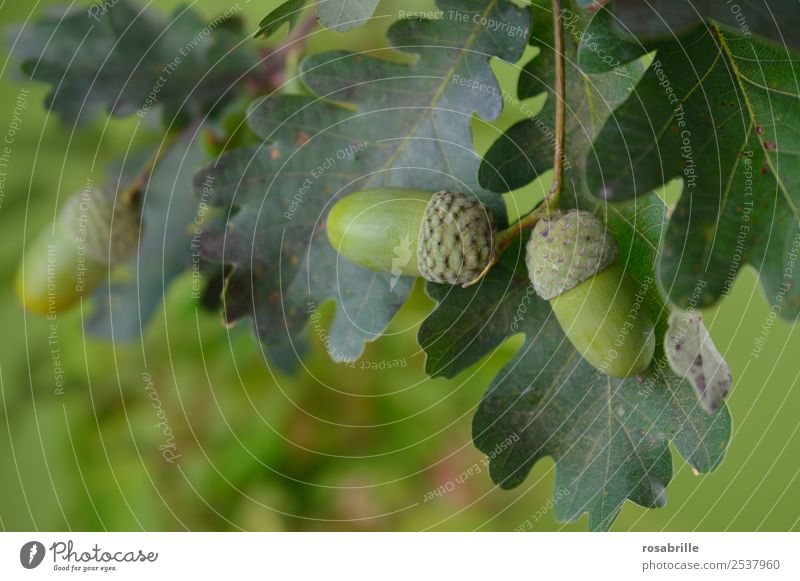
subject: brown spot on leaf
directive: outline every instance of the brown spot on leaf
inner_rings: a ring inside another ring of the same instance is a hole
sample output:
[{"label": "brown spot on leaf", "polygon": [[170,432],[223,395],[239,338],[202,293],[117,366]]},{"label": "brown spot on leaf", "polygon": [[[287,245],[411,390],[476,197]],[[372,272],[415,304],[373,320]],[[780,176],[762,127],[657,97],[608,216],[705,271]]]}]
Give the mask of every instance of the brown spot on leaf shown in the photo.
[{"label": "brown spot on leaf", "polygon": [[310,139],[310,138],[306,133],[301,131],[302,132],[297,132],[295,136],[296,143],[299,145],[305,145]]}]

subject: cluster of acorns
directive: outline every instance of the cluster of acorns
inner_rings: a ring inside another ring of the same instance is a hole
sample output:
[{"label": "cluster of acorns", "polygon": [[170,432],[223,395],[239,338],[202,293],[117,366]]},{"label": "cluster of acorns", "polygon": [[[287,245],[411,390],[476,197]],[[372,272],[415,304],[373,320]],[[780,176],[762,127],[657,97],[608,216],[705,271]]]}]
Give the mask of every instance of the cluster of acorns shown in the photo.
[{"label": "cluster of acorns", "polygon": [[[598,369],[610,376],[624,377],[641,373],[649,367],[655,351],[654,324],[646,305],[636,297],[636,285],[620,263],[618,245],[599,218],[590,212],[571,210],[565,212],[555,211],[537,223],[527,245],[526,265],[537,296],[548,301],[567,337],[582,356]],[[345,196],[332,207],[327,220],[328,237],[334,249],[350,261],[374,270],[418,277],[440,284],[465,284],[473,281],[493,260],[496,226],[491,210],[475,197],[452,191],[426,192],[385,188],[358,192]]]},{"label": "cluster of acorns", "polygon": [[[549,303],[568,339],[586,360],[608,375],[623,377],[643,372],[651,363],[655,346],[652,318],[644,302],[636,300],[635,284],[620,263],[617,243],[597,217],[586,211],[572,210],[565,212],[555,211],[536,224],[527,246],[526,265],[536,293]],[[345,196],[332,207],[327,220],[327,234],[334,249],[348,260],[374,270],[388,272],[395,276],[415,276],[440,284],[466,284],[475,280],[494,261],[496,226],[491,210],[475,197],[452,191],[428,192],[386,188],[358,192]],[[51,232],[44,233],[27,252],[35,261],[26,261],[17,279],[18,296],[27,309],[47,316],[70,306],[97,288],[108,276],[110,268],[127,260],[136,250],[141,229],[139,207],[115,202],[113,195],[98,189],[69,200]]]}]

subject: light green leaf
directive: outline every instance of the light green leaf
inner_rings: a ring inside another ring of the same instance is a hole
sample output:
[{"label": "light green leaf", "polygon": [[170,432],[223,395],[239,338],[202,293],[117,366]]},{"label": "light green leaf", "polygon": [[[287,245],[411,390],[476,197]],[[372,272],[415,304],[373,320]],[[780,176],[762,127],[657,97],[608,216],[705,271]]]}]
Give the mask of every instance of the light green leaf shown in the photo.
[{"label": "light green leaf", "polygon": [[317,7],[319,19],[323,26],[342,32],[355,28],[365,23],[372,15],[377,5],[379,0],[320,0]]}]

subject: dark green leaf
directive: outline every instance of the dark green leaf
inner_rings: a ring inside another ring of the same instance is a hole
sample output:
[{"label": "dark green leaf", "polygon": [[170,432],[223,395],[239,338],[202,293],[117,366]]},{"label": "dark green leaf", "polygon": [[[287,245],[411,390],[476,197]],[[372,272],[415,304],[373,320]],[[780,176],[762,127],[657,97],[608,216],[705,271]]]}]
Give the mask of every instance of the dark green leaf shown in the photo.
[{"label": "dark green leaf", "polygon": [[14,46],[14,56],[30,79],[52,84],[53,90],[47,98],[47,107],[60,114],[65,123],[87,122],[97,113],[107,110],[120,117],[137,113],[143,118],[155,107],[162,106],[166,123],[173,123],[176,114],[185,119],[204,114],[249,68],[254,60],[244,49],[231,51],[239,39],[236,20],[224,15],[207,24],[193,11],[184,7],[168,18],[141,7],[131,0],[120,0],[104,10],[76,9],[63,16],[50,14],[9,34],[9,40],[19,38]]},{"label": "dark green leaf", "polygon": [[[453,22],[418,20],[399,21],[388,31],[391,44],[420,56],[412,66],[341,51],[312,56],[303,63],[305,85],[330,100],[351,103],[348,108],[310,97],[284,96],[260,100],[251,110],[250,125],[264,140],[264,146],[233,151],[197,175],[197,185],[210,179],[213,205],[235,209],[225,231],[212,229],[203,236],[204,255],[236,265],[224,295],[227,320],[252,316],[259,339],[268,347],[290,344],[311,318],[310,332],[320,336],[335,359],[354,359],[362,353],[364,342],[377,338],[407,297],[413,281],[404,279],[392,287],[390,274],[369,272],[338,257],[328,242],[324,227],[327,210],[336,196],[368,187],[396,186],[434,191],[450,187],[474,193],[492,206],[499,221],[505,223],[504,205],[499,195],[481,190],[477,183],[478,156],[471,149],[470,119],[473,112],[486,119],[495,119],[503,103],[488,61],[493,56],[514,62],[524,49],[525,36],[502,34],[471,20],[476,15],[525,30],[529,22],[528,12],[502,0],[480,3],[479,10]],[[317,307],[331,298],[339,303],[330,332],[318,325]],[[490,92],[477,96],[453,80],[478,75]],[[442,9],[459,10],[460,5],[441,1]]]},{"label": "dark green leaf", "polygon": [[709,306],[730,290],[741,264],[750,263],[759,270],[767,295],[776,312],[788,319],[800,315],[800,288],[791,281],[800,245],[800,174],[795,170],[800,141],[796,128],[800,125],[800,99],[796,77],[800,71],[798,54],[712,27],[701,27],[677,41],[648,45],[648,50],[656,50],[656,59],[633,95],[615,114],[601,132],[588,159],[587,177],[592,192],[607,199],[626,199],[655,188],[678,176],[684,180],[684,192],[667,226],[659,269],[659,280],[672,302],[684,308]]},{"label": "dark green leaf", "polygon": [[515,358],[500,372],[481,403],[473,423],[473,436],[477,446],[491,458],[490,471],[493,480],[507,489],[522,482],[536,461],[547,456],[553,457],[556,468],[555,490],[561,500],[555,503],[554,514],[559,520],[573,521],[585,512],[589,512],[589,527],[593,530],[609,530],[626,498],[644,507],[662,507],[666,501],[665,490],[672,476],[672,464],[668,441],[672,440],[679,452],[697,472],[710,472],[721,462],[730,433],[730,420],[725,407],[711,417],[702,409],[690,385],[677,379],[662,358],[641,378],[610,379],[585,362],[566,339],[554,317],[540,313],[525,319],[523,330],[527,340]]},{"label": "dark green leaf", "polygon": [[800,48],[800,11],[796,0],[737,0],[735,2],[716,0],[617,0],[613,4],[617,34],[634,35],[640,40],[671,39],[688,32],[703,20],[712,20],[742,35],[759,34],[779,44]]},{"label": "dark green leaf", "polygon": [[[507,489],[520,484],[538,458],[552,456],[556,463],[556,489],[563,498],[555,507],[556,518],[571,521],[588,511],[592,530],[608,529],[627,498],[648,508],[662,505],[672,473],[669,440],[697,471],[708,472],[720,462],[730,433],[730,419],[724,406],[714,415],[707,414],[700,405],[691,385],[675,376],[668,366],[660,340],[656,360],[644,376],[612,380],[585,362],[566,339],[549,306],[533,294],[522,260],[521,244],[511,248],[478,288],[453,289],[446,293],[429,284],[429,294],[441,302],[420,329],[420,341],[428,355],[428,371],[450,376],[477,362],[510,335],[523,332],[526,341],[514,360],[495,378],[474,419],[473,434],[477,446],[491,457],[491,477]],[[667,311],[654,280],[653,271],[665,213],[664,203],[654,193],[624,204],[600,203],[588,193],[584,182],[582,157],[590,150],[592,138],[643,72],[638,64],[625,67],[625,74],[585,75],[575,66],[579,34],[570,33],[567,39],[567,155],[571,163],[563,206],[576,206],[602,214],[620,246],[622,260],[658,324],[657,337],[662,338],[667,328]],[[524,184],[552,166],[553,141],[522,133],[501,138],[490,150],[480,176],[499,191]],[[552,16],[543,6],[534,7],[534,32],[543,52],[527,66],[519,84],[521,98],[554,86],[552,37],[545,30]],[[539,123],[552,128],[554,110],[550,95]],[[519,169],[519,163],[531,166],[533,170]],[[515,163],[503,163],[516,154]]]},{"label": "dark green leaf", "polygon": [[[612,380],[586,363],[566,339],[547,303],[536,298],[513,249],[478,288],[453,288],[444,298],[442,290],[429,284],[429,294],[442,301],[420,330],[420,340],[429,355],[429,371],[450,376],[476,362],[502,342],[503,338],[522,331],[527,339],[515,359],[498,374],[480,406],[473,423],[474,443],[491,458],[491,478],[507,489],[520,484],[538,459],[551,455],[556,463],[556,489],[564,499],[554,508],[558,519],[571,521],[588,511],[592,530],[608,529],[627,498],[645,507],[662,506],[673,469],[667,441],[672,440],[680,454],[699,472],[711,472],[721,461],[730,433],[730,419],[724,406],[714,415],[709,415],[700,404],[691,385],[672,374],[660,348],[658,358],[643,377]],[[635,267],[653,259],[664,207],[656,196],[650,196],[650,204],[635,211],[636,224],[631,217],[616,212],[607,222]],[[652,278],[645,278],[639,292],[655,287]],[[647,302],[651,310],[656,308],[652,299]]]},{"label": "dark green leaf", "polygon": [[267,38],[288,22],[290,31],[294,27],[305,6],[306,0],[288,0],[272,11],[259,22],[259,28],[254,37],[262,37]]},{"label": "dark green leaf", "polygon": [[[600,10],[579,36],[579,66],[585,73],[605,73],[611,70],[618,70],[626,64],[646,54],[647,50],[645,46],[636,40],[618,35],[613,29],[613,14],[607,10]],[[576,21],[576,15],[573,14],[567,21],[567,26]]]},{"label": "dark green leaf", "polygon": [[422,324],[418,334],[418,340],[426,355],[426,372],[431,376],[453,377],[495,349],[509,336],[521,331],[522,317],[531,309],[544,309],[544,303],[535,297],[521,257],[524,249],[520,243],[508,250],[497,265],[476,285],[465,289],[432,284],[426,285],[427,293],[438,303],[437,307]]}]

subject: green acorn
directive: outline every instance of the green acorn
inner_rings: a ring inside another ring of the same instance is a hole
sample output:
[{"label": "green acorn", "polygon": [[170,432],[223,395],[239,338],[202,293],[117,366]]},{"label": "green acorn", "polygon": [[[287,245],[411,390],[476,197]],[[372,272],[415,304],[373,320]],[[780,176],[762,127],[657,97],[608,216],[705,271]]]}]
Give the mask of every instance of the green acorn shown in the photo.
[{"label": "green acorn", "polygon": [[642,372],[648,368],[653,357],[655,348],[654,327],[651,315],[642,297],[635,296],[637,286],[618,261],[619,251],[616,242],[600,220],[590,212],[571,210],[565,213],[557,212],[537,223],[528,243],[526,261],[530,277],[536,292],[541,298],[548,300],[566,336],[581,355],[594,366],[610,376],[624,377]]},{"label": "green acorn", "polygon": [[491,210],[474,197],[457,192],[444,190],[435,193],[413,190],[385,188],[358,192],[345,196],[332,207],[327,220],[328,236],[334,250],[352,262],[377,271],[390,272],[395,276],[409,276],[422,277],[431,282],[446,284],[464,284],[473,280],[492,260],[496,226]]},{"label": "green acorn", "polygon": [[26,251],[24,264],[20,265],[15,284],[18,299],[27,310],[42,315],[53,315],[76,304],[80,298],[93,292],[107,277],[110,268],[128,260],[137,250],[141,229],[140,212],[137,204],[115,203],[114,196],[104,190],[93,188],[73,196],[65,203],[52,228],[48,228],[38,236]]}]

